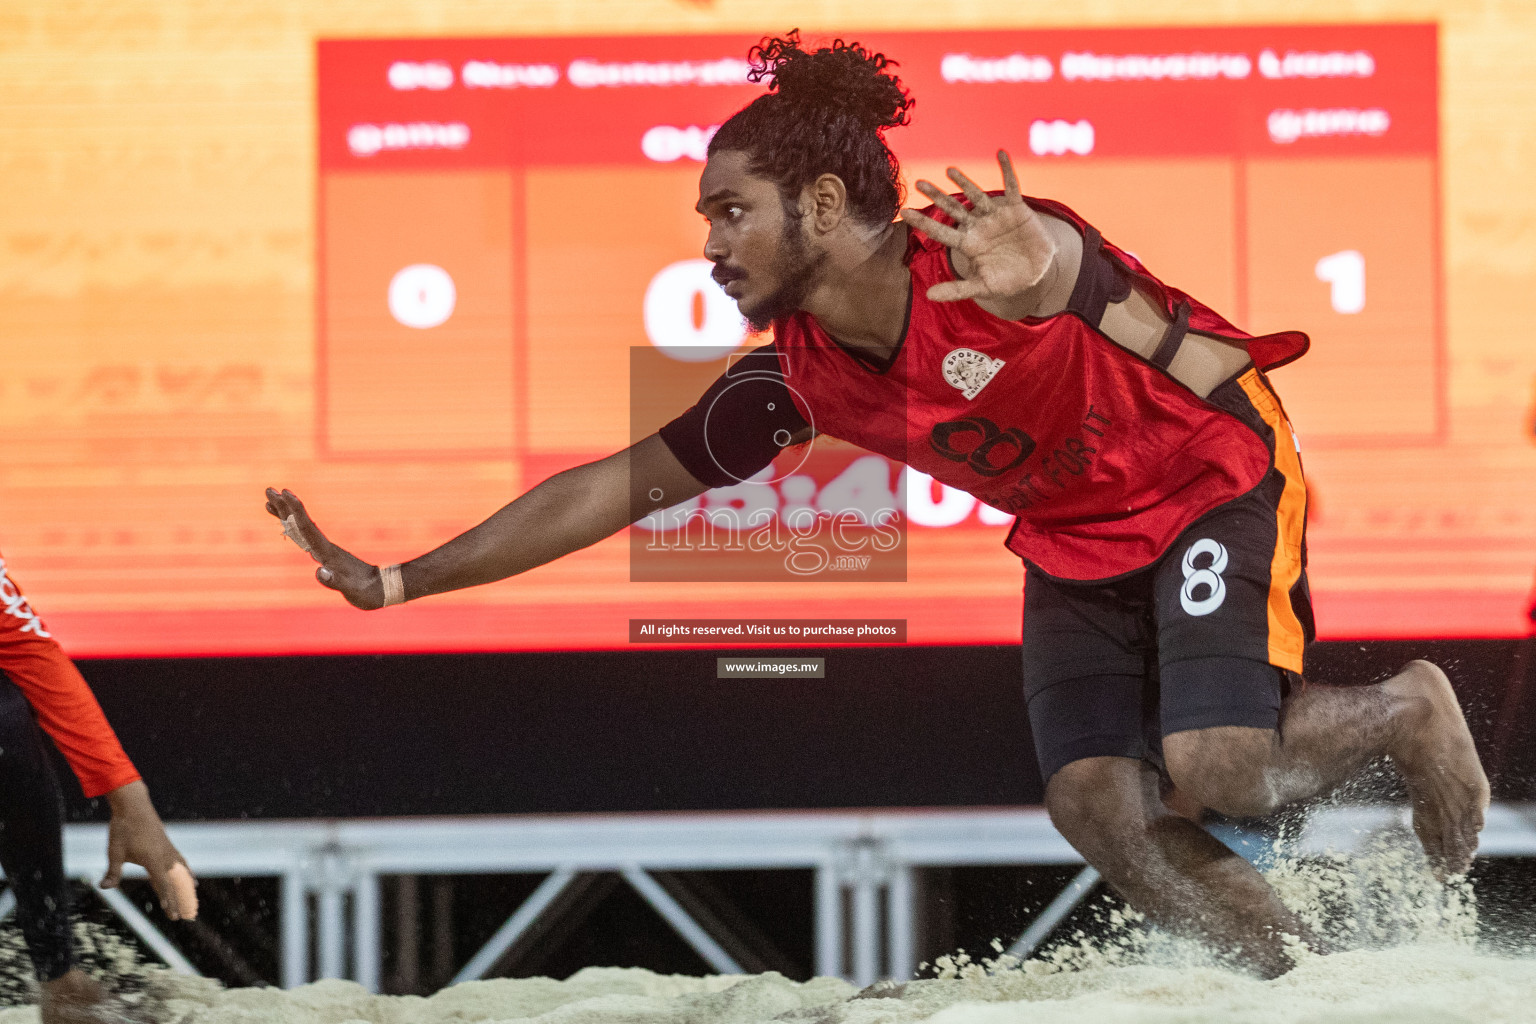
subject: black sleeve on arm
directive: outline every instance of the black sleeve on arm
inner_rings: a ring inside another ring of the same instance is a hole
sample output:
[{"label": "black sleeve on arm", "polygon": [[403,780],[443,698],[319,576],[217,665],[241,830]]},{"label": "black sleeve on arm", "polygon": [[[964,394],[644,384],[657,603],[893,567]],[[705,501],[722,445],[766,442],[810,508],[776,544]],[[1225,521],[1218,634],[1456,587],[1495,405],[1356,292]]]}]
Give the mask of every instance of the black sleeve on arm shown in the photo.
[{"label": "black sleeve on arm", "polygon": [[810,426],[793,403],[775,348],[771,343],[735,359],[694,406],[660,429],[659,434],[674,456],[696,479],[710,487],[728,486],[747,479],[768,465],[796,434]]},{"label": "black sleeve on arm", "polygon": [[1082,258],[1077,280],[1065,311],[1075,313],[1092,326],[1099,327],[1108,304],[1121,302],[1128,298],[1132,290],[1131,273],[1119,260],[1103,249],[1103,238],[1098,230],[1089,225],[1084,232]]}]

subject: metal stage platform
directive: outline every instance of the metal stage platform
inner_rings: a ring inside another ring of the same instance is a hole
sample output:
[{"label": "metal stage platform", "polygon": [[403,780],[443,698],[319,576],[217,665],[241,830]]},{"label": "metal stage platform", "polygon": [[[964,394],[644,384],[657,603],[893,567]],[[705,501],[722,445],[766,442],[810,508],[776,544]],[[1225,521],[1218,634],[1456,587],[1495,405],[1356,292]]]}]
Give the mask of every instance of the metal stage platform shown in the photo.
[{"label": "metal stage platform", "polygon": [[[381,978],[381,876],[545,873],[542,883],[452,980],[482,978],[543,915],[559,913],[561,894],[585,873],[616,872],[717,972],[743,973],[716,921],[707,924],[657,878],[671,872],[741,869],[808,869],[814,872],[815,971],[860,984],[914,974],[917,911],[913,873],[925,867],[992,865],[1068,865],[1083,863],[1038,808],[654,814],[173,823],[168,832],[199,876],[280,878],[281,983],[288,988],[319,978],[350,978],[377,992]],[[1312,810],[1299,845],[1302,852],[1347,851],[1372,831],[1406,822],[1406,809],[1387,807],[1328,807]],[[1536,856],[1536,804],[1495,804],[1482,837],[1480,857]],[[1086,866],[1020,937],[1010,951],[1025,956],[1090,892],[1098,875]],[[105,870],[106,827],[73,824],[66,829],[66,867],[71,876],[94,882]],[[120,891],[101,894],[125,923],[175,970],[195,971],[176,947]],[[8,891],[0,897],[0,917],[13,908]]]}]

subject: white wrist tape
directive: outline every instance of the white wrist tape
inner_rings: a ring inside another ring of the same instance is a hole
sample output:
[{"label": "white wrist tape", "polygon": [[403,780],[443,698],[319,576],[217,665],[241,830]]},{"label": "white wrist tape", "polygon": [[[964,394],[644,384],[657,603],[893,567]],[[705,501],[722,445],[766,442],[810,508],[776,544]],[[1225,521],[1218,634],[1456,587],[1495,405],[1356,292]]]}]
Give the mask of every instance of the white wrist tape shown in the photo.
[{"label": "white wrist tape", "polygon": [[307,554],[315,557],[312,548],[305,539],[297,524],[296,515],[291,514],[283,519],[283,534]]},{"label": "white wrist tape", "polygon": [[384,601],[384,606],[403,604],[406,600],[402,571],[400,564],[391,564],[380,568],[380,576],[383,587]]}]

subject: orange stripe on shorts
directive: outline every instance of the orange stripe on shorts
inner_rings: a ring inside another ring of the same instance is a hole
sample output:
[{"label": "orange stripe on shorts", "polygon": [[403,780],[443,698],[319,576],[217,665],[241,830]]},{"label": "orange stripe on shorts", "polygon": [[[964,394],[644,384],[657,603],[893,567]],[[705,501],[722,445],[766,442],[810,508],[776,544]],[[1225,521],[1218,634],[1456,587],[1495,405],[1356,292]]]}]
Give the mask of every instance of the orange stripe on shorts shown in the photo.
[{"label": "orange stripe on shorts", "polygon": [[1275,666],[1301,673],[1306,634],[1291,602],[1290,592],[1300,578],[1307,495],[1297,446],[1288,419],[1257,369],[1244,373],[1238,381],[1252,404],[1275,434],[1274,453],[1275,465],[1284,478],[1285,484],[1276,510],[1277,539],[1271,566],[1271,581],[1267,604],[1269,661]]}]

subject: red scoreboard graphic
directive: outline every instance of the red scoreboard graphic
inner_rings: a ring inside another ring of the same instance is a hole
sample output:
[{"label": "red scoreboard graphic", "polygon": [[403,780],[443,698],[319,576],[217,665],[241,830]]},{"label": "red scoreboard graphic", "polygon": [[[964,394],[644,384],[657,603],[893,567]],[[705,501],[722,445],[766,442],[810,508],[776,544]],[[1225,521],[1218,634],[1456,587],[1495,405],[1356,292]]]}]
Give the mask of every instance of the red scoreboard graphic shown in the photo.
[{"label": "red scoreboard graphic", "polygon": [[[439,457],[604,455],[627,442],[628,347],[657,343],[646,327],[647,296],[660,287],[685,306],[707,291],[677,265],[700,260],[704,226],[693,210],[703,150],[714,127],[761,91],[746,81],[748,36],[628,39],[339,41],[320,44],[323,452],[345,457],[430,452]],[[1255,332],[1303,326],[1318,336],[1311,354],[1279,383],[1309,444],[1431,442],[1440,430],[1435,37],[1431,27],[1405,27],[856,34],[901,62],[899,72],[917,100],[913,124],[889,133],[907,178],[943,181],[949,163],[995,185],[997,147],[1019,158],[1026,192],[1067,201],[1160,274]],[[1394,388],[1363,391],[1357,382],[1391,363]],[[728,305],[709,303],[697,334],[735,317]],[[396,296],[406,296],[425,320],[402,318]]]},{"label": "red scoreboard graphic", "polygon": [[[996,149],[1010,150],[1026,193],[1066,202],[1157,273],[1254,333],[1300,328],[1314,339],[1310,354],[1272,377],[1299,434],[1313,497],[1310,568],[1322,637],[1506,635],[1520,632],[1536,547],[1507,512],[1509,467],[1527,463],[1528,439],[1454,416],[1442,306],[1437,35],[1433,25],[1286,26],[835,33],[891,55],[916,101],[912,124],[888,133],[907,179],[942,182],[950,164],[997,188]],[[317,45],[318,151],[312,452],[251,484],[290,483],[336,540],[375,562],[402,561],[447,540],[555,472],[618,451],[685,408],[731,355],[755,343],[701,259],[706,225],[693,209],[706,146],[717,125],[762,92],[747,76],[751,35],[323,40]],[[753,492],[704,496],[702,507],[747,504],[771,517],[857,491],[905,509],[905,561],[898,578],[824,575],[787,582],[674,579],[632,572],[630,543],[617,537],[512,581],[364,615],[313,585],[306,560],[241,505],[239,526],[263,531],[240,558],[250,571],[240,592],[184,586],[150,613],[81,595],[65,615],[81,652],[125,653],[535,649],[627,646],[631,618],[905,619],[908,643],[1013,642],[1019,637],[1021,567],[1001,546],[1010,518],[923,476],[826,441],[805,473],[768,478]],[[635,387],[644,360],[676,370],[674,390]]]},{"label": "red scoreboard graphic", "polygon": [[[748,343],[734,310],[708,283],[694,203],[701,161],[713,128],[760,92],[747,78],[747,36],[658,38],[381,40],[320,44],[322,303],[320,450],[335,459],[514,459],[525,487],[549,472],[615,451],[632,440],[630,349],[649,345],[682,358],[733,351]],[[950,163],[995,186],[995,149],[1008,148],[1019,162],[1026,192],[1067,201],[1155,270],[1254,332],[1300,327],[1314,335],[1313,353],[1276,381],[1309,450],[1437,445],[1445,430],[1438,231],[1435,31],[1429,25],[1272,28],[847,34],[900,60],[900,75],[918,100],[912,125],[889,133],[908,179],[941,180]],[[1018,635],[1017,570],[998,549],[1008,517],[893,466],[888,489],[906,498],[910,532],[907,581],[878,594],[843,592],[830,581],[744,595],[719,582],[684,588],[615,583],[622,616],[681,613],[721,602],[740,614],[769,614],[803,605],[910,618],[914,640],[1003,641]],[[591,617],[582,641],[615,643],[619,622]]]}]

